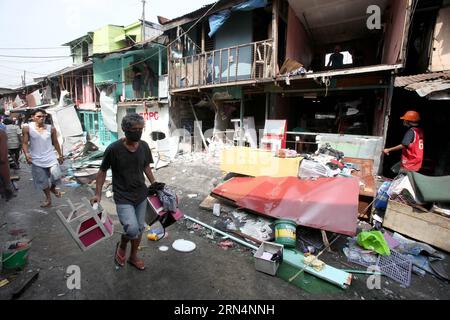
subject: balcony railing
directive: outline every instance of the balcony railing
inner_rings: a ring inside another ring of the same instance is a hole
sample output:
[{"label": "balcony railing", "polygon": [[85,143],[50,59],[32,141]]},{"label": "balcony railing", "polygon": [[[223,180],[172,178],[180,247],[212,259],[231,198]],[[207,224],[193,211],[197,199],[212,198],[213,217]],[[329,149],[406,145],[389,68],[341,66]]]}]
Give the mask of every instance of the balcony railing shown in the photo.
[{"label": "balcony railing", "polygon": [[273,61],[273,40],[266,40],[212,51],[181,58],[172,58],[170,62],[170,90],[206,86],[211,86],[263,79],[271,78],[274,74]]}]

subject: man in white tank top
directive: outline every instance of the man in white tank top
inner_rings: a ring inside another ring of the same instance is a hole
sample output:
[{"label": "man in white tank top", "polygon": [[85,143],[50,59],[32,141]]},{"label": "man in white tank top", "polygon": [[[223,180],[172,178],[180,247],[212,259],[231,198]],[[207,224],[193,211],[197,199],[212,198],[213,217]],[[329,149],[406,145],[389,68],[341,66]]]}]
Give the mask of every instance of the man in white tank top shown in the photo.
[{"label": "man in white tank top", "polygon": [[55,128],[45,123],[47,113],[42,109],[37,109],[32,112],[32,118],[35,122],[30,122],[28,126],[23,126],[23,148],[28,164],[32,165],[32,174],[34,183],[36,187],[44,192],[46,199],[41,207],[46,208],[51,206],[51,193],[54,193],[57,198],[61,197],[61,193],[56,190],[56,185],[61,181],[61,171],[58,165],[63,163],[63,155],[57,137],[57,133]]}]

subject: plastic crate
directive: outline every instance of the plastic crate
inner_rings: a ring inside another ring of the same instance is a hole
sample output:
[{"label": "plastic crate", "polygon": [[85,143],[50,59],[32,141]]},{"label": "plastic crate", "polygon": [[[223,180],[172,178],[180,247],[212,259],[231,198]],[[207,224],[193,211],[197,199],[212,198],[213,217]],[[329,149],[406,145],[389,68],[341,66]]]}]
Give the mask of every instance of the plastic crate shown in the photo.
[{"label": "plastic crate", "polygon": [[263,272],[275,276],[279,267],[280,263],[279,261],[270,261],[262,258],[265,251],[271,254],[274,254],[281,251],[281,257],[283,253],[284,246],[280,244],[268,242],[263,242],[257,251],[254,256],[255,260],[255,267],[257,271]]}]

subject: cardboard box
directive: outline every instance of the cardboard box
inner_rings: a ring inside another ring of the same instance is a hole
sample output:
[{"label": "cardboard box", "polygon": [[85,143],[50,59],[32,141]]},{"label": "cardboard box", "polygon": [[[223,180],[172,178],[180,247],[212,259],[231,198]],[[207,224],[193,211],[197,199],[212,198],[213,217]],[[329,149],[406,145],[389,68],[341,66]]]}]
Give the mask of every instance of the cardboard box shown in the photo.
[{"label": "cardboard box", "polygon": [[383,223],[384,227],[392,230],[416,240],[423,242],[440,249],[450,252],[450,218],[431,212],[422,212],[412,207],[389,199]]}]

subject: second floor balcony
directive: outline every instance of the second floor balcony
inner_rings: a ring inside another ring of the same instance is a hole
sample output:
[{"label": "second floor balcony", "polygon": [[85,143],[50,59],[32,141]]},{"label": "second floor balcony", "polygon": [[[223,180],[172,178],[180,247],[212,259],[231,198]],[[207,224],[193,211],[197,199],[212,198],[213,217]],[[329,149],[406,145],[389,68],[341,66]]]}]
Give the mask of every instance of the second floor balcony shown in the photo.
[{"label": "second floor balcony", "polygon": [[195,55],[179,58],[171,58],[170,63],[170,89],[174,92],[200,88],[205,87],[214,87],[225,86],[235,84],[241,84],[254,83],[259,80],[270,79],[275,76],[274,65],[273,40],[265,40],[206,52]]}]

